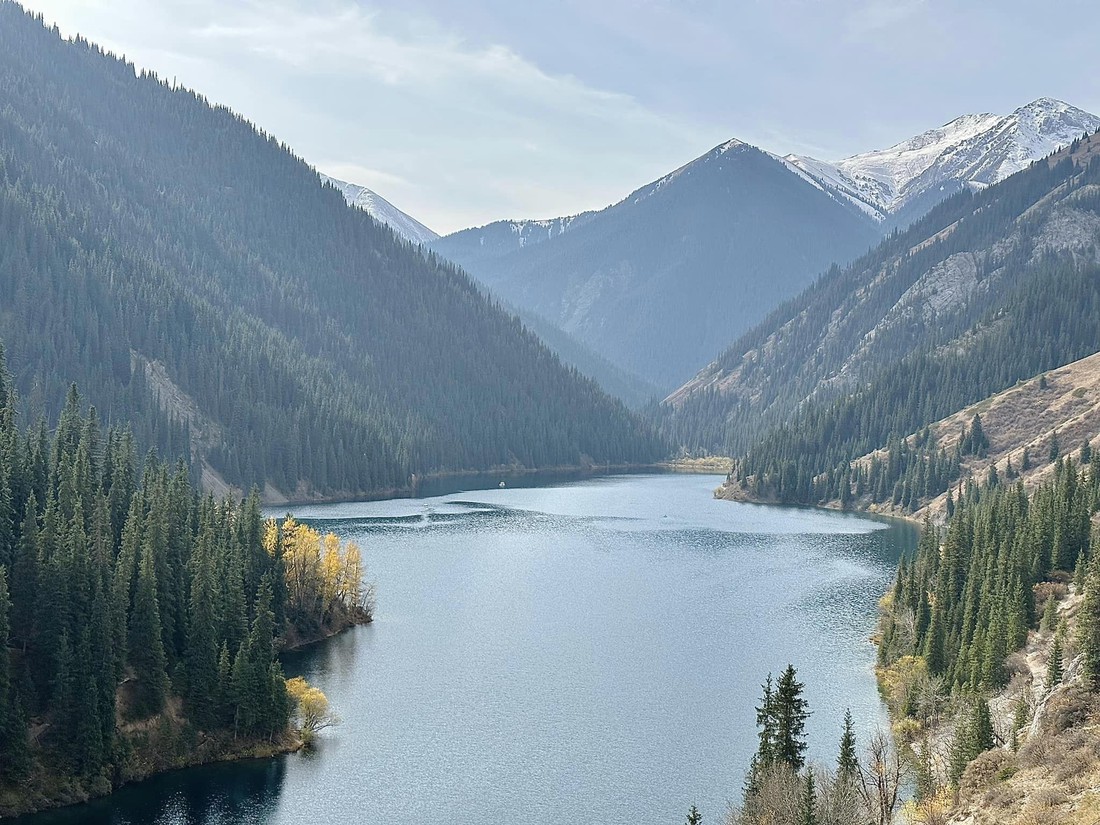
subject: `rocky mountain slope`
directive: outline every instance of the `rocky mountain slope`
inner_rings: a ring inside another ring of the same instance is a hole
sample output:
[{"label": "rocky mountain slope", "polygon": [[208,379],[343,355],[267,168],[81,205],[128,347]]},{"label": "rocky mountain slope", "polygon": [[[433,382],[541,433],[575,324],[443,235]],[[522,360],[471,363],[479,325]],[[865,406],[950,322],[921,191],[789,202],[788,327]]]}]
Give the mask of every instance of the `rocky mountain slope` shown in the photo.
[{"label": "rocky mountain slope", "polygon": [[[1100,263],[1100,163],[1100,138],[1094,135],[1013,177],[978,192],[961,191],[908,230],[891,238],[847,268],[832,270],[799,297],[785,304],[664,402],[665,425],[676,440],[698,449],[739,452],[768,427],[787,421],[810,404],[820,406],[878,383],[885,399],[898,395],[890,410],[911,409],[919,420],[925,413],[916,410],[936,397],[946,406],[931,409],[913,428],[1058,363],[1033,362],[1032,356],[1049,355],[1074,336],[1086,310],[1067,304],[1064,318],[1047,318],[1050,306],[1074,291],[1085,307],[1093,279],[1081,268]],[[991,345],[983,386],[961,387],[949,398],[943,391],[951,385],[942,371],[948,363],[973,372],[960,355]],[[1009,316],[1035,333],[1034,350],[1020,350],[1020,334],[1004,327]],[[1085,334],[1064,350],[1067,361],[1087,355]],[[1044,284],[1058,284],[1059,294],[1044,294]]]},{"label": "rocky mountain slope", "polygon": [[364,210],[376,220],[390,227],[400,236],[416,245],[427,245],[439,238],[438,234],[408,214],[400,210],[380,195],[365,186],[344,181],[321,174],[322,182],[329,184],[340,190],[349,205]]},{"label": "rocky mountain slope", "polygon": [[[1052,454],[1080,461],[1082,447],[1087,444],[1089,454],[1100,450],[1100,357],[1099,353],[1042,374],[940,420],[930,426],[935,447],[953,452],[961,435],[977,414],[989,443],[982,455],[965,455],[962,462],[962,479],[986,482],[993,467],[999,479],[1020,480],[1029,491],[1052,478],[1054,466]],[[947,494],[943,493],[923,503],[912,515],[919,520],[927,515],[935,521],[943,521],[946,515]],[[900,509],[886,506],[876,509],[880,512],[899,515]],[[869,463],[872,455],[859,459],[857,463]]]},{"label": "rocky mountain slope", "polygon": [[788,155],[783,160],[821,185],[860,206],[887,228],[907,225],[941,200],[965,188],[980,189],[1005,179],[1083,135],[1100,129],[1100,117],[1055,99],[1039,98],[1007,115],[969,114],[883,150],[861,153],[832,164],[806,156]]}]

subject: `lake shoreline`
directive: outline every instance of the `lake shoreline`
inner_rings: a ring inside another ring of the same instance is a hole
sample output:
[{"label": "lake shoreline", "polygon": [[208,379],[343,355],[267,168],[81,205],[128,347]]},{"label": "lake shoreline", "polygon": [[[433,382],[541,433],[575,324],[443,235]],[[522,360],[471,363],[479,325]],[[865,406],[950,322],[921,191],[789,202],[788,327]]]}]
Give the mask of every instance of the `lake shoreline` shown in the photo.
[{"label": "lake shoreline", "polygon": [[795,504],[768,497],[754,496],[739,485],[734,485],[727,481],[714,490],[714,499],[742,503],[783,507],[805,507],[811,509],[871,516],[888,521],[898,521],[922,530],[924,521],[907,514],[897,512],[893,509],[889,512],[880,512],[864,506],[842,507],[838,501],[831,501],[824,504]]},{"label": "lake shoreline", "polygon": [[[302,751],[306,743],[299,731],[289,727],[282,735],[273,739],[235,741],[223,735],[197,734],[202,738],[187,752],[174,756],[170,765],[142,763],[128,767],[133,771],[112,781],[103,776],[88,778],[56,775],[36,765],[27,779],[12,786],[0,787],[0,820],[81,805],[110,795],[126,787],[175,772],[220,763],[231,763],[251,760],[264,761]],[[337,625],[306,636],[286,639],[279,653],[296,653],[331,639],[349,630],[370,624],[374,619],[369,613],[344,619]],[[164,714],[173,735],[184,735],[185,722],[171,714]],[[140,749],[127,739],[128,746],[140,754]],[[127,737],[124,729],[119,732],[119,737]]]},{"label": "lake shoreline", "polygon": [[[305,741],[298,731],[290,729],[273,740],[234,741],[227,737],[207,736],[193,748],[172,758],[172,765],[131,765],[131,772],[113,781],[103,776],[87,778],[63,776],[48,772],[40,764],[32,768],[31,776],[20,783],[0,789],[0,820],[78,806],[107,797],[124,788],[170,773],[220,763],[232,763],[253,760],[267,760],[301,751],[305,746]],[[170,731],[177,736],[183,732],[178,727]]]},{"label": "lake shoreline", "polygon": [[410,484],[402,487],[355,493],[343,492],[326,495],[298,495],[286,496],[278,492],[262,491],[261,501],[267,509],[316,505],[363,503],[399,499],[419,498],[425,487],[435,482],[466,478],[483,481],[487,486],[478,489],[491,489],[490,480],[506,482],[510,479],[526,479],[566,475],[575,476],[577,480],[587,480],[591,478],[639,473],[646,474],[681,473],[696,474],[722,474],[729,470],[710,467],[693,468],[692,461],[679,459],[645,464],[569,465],[536,468],[505,466],[484,470],[461,470],[436,472],[415,476]]},{"label": "lake shoreline", "polygon": [[[368,632],[312,632],[284,640],[284,671],[322,689],[345,722],[309,757],[249,760],[278,753],[226,753],[219,766],[201,768],[215,757],[190,761],[195,770],[163,770],[139,783],[135,771],[126,786],[84,807],[59,808],[25,825],[108,825],[113,822],[302,822],[324,810],[323,821],[372,821],[397,812],[394,822],[424,821],[423,813],[465,825],[488,825],[506,803],[521,805],[540,824],[596,816],[607,822],[622,816],[622,796],[602,790],[620,784],[630,789],[634,816],[655,810],[663,821],[675,818],[685,794],[717,812],[751,756],[749,744],[717,730],[741,729],[754,712],[755,690],[710,685],[754,685],[778,660],[798,662],[822,681],[841,685],[862,731],[884,716],[874,684],[866,679],[874,658],[866,644],[875,601],[910,534],[791,508],[725,508],[710,495],[724,476],[665,472],[495,489],[480,496],[447,496],[423,519],[408,519],[408,502],[310,509],[310,519],[339,521],[339,533],[363,547],[370,580],[384,582],[387,607]],[[766,646],[742,656],[724,655],[742,648],[742,605],[785,605]],[[815,724],[832,732],[845,708],[823,700],[815,703]],[[825,602],[841,595],[840,610],[869,623],[857,633]],[[688,747],[711,753],[701,768],[677,758]],[[639,777],[636,766],[669,759],[673,767]],[[422,798],[415,818],[402,817],[401,799]],[[802,623],[809,622],[818,641],[807,645]],[[569,674],[564,688],[552,674]]]}]

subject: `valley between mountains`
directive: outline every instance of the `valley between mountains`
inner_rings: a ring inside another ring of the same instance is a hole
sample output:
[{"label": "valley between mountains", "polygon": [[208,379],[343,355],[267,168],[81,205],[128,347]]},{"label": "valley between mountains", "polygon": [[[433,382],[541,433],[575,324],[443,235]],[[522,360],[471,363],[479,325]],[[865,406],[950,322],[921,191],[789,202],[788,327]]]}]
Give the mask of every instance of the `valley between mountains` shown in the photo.
[{"label": "valley between mountains", "polygon": [[[320,162],[199,92],[0,0],[0,817],[80,804],[27,822],[159,822],[424,821],[683,821],[751,825],[1095,825],[1100,815],[1100,134],[1100,116],[1047,96],[1002,113],[969,112],[890,145],[831,161],[728,139],[687,149],[677,168],[631,182],[612,203],[561,217],[514,217],[441,235],[373,187],[399,178],[368,166]],[[456,39],[459,70],[522,69],[520,55],[497,49],[472,62]],[[322,58],[281,66],[320,85]],[[407,83],[431,49],[376,82]],[[211,43],[254,30],[217,25],[198,30]],[[370,27],[385,18],[348,8],[339,22]],[[250,45],[233,66],[286,54]],[[325,172],[360,168],[372,187]]]}]

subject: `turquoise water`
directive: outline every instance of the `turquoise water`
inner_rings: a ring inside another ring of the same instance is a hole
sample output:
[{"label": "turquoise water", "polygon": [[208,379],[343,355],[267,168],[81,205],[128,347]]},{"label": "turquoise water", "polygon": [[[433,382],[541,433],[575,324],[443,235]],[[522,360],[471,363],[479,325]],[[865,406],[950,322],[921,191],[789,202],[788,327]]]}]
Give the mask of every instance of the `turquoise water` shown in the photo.
[{"label": "turquoise water", "polygon": [[180,772],[124,789],[104,801],[21,821],[32,825],[154,823],[165,825],[241,823],[677,823],[693,802],[715,823],[738,795],[755,743],[754,711],[763,678],[793,662],[808,689],[812,757],[832,761],[844,710],[850,708],[863,735],[885,721],[872,676],[875,607],[902,553],[915,545],[915,530],[844,514],[713,501],[714,475],[613,476],[529,489],[493,489],[419,499],[297,508],[295,515],[358,541],[378,596],[377,621],[286,660],[287,673],[305,675],[325,691],[343,722],[325,733],[316,752],[255,763],[222,765]]}]

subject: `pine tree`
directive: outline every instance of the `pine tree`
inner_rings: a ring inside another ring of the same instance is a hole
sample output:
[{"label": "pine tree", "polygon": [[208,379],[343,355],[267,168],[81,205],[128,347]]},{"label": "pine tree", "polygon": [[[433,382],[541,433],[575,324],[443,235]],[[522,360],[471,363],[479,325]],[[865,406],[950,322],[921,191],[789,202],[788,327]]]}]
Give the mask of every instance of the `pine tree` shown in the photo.
[{"label": "pine tree", "polygon": [[148,542],[143,542],[138,570],[136,589],[129,622],[129,659],[137,681],[136,699],[132,710],[136,718],[143,718],[160,712],[167,694],[166,655],[164,650],[157,595],[157,585],[152,548]]},{"label": "pine tree", "polygon": [[1052,464],[1058,461],[1061,453],[1060,445],[1058,435],[1058,430],[1053,430],[1051,436],[1051,441],[1048,454],[1049,462]]},{"label": "pine tree", "polygon": [[817,825],[816,808],[816,795],[814,778],[812,769],[806,771],[804,786],[801,800],[799,818],[799,825]]},{"label": "pine tree", "polygon": [[703,821],[703,817],[694,804],[689,809],[686,821],[687,825],[701,825]]},{"label": "pine tree", "polygon": [[843,732],[841,737],[837,762],[837,778],[849,781],[854,781],[858,774],[859,767],[854,728],[850,709],[845,711]]},{"label": "pine tree", "polygon": [[804,756],[807,746],[805,731],[805,723],[809,715],[807,703],[802,694],[804,688],[803,684],[797,681],[796,672],[793,666],[789,665],[776,684],[774,704],[775,746],[775,760],[786,764],[795,772],[801,771],[805,763]]}]

